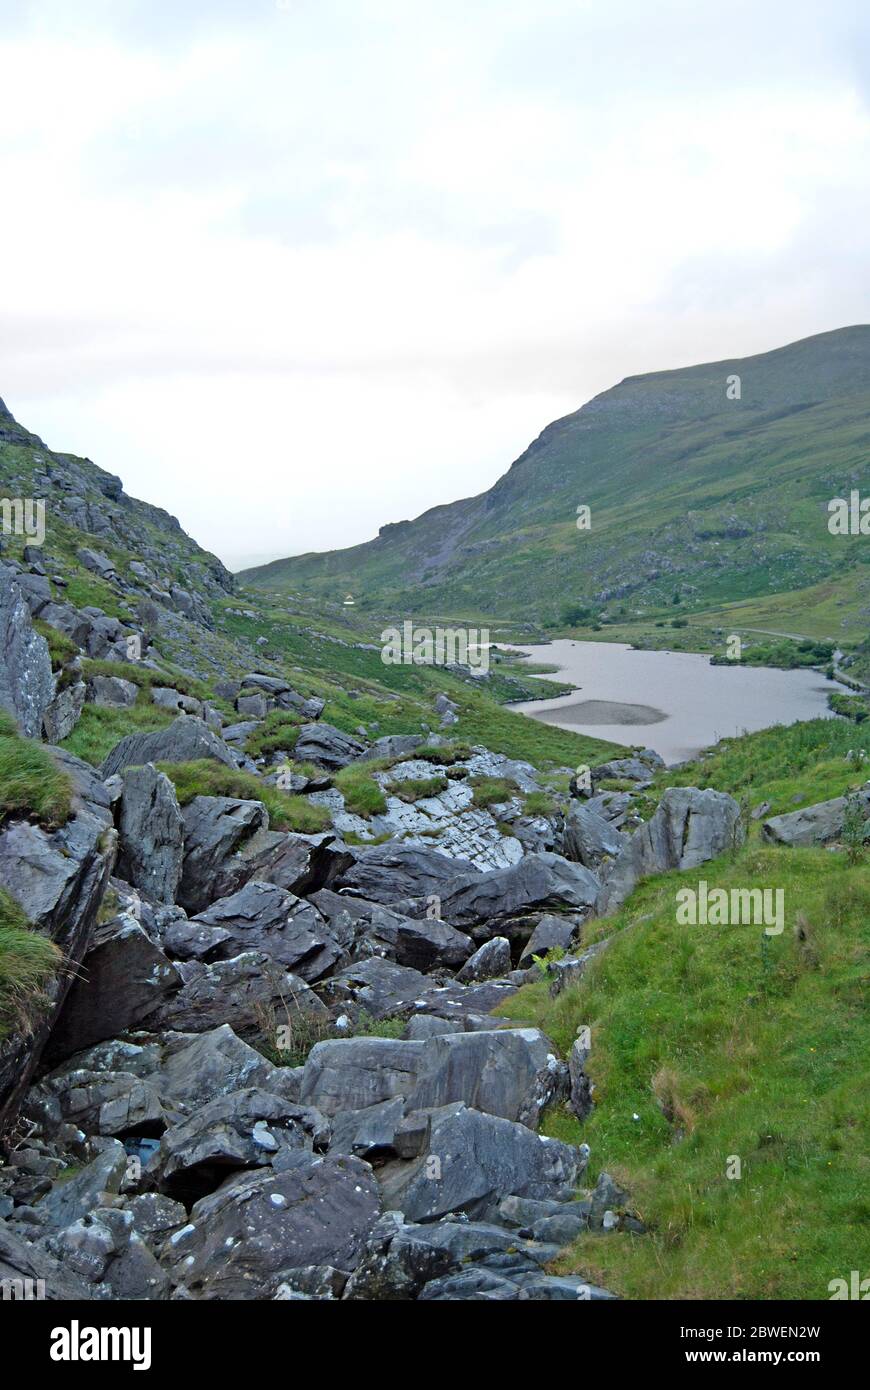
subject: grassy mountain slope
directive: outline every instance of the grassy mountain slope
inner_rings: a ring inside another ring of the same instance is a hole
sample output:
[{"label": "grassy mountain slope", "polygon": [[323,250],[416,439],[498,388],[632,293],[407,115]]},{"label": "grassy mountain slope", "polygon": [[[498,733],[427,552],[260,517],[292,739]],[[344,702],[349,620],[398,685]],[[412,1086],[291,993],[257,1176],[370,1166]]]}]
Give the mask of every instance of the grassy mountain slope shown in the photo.
[{"label": "grassy mountain slope", "polygon": [[[304,555],[244,572],[249,587],[332,596],[349,587],[361,603],[391,601],[412,612],[493,613],[506,617],[533,614],[543,621],[557,619],[566,602],[590,603],[595,609],[626,602],[632,612],[665,609],[677,592],[686,608],[700,609],[828,582],[845,582],[853,608],[870,559],[866,538],[832,537],[827,530],[826,502],[856,486],[870,492],[867,458],[870,399],[870,326],[858,326],[816,336],[765,354],[628,379],[547,428],[486,494],[430,510],[417,520],[384,526],[376,540],[344,551]],[[577,531],[576,510],[581,503],[592,507],[591,531]],[[726,379],[740,375],[741,399],[726,398]]]},{"label": "grassy mountain slope", "polygon": [[[865,1075],[870,1029],[866,1000],[870,939],[870,889],[865,863],[850,865],[844,853],[820,849],[782,849],[763,845],[755,828],[744,849],[696,869],[642,883],[616,918],[591,923],[586,941],[609,935],[613,943],[588,969],[581,984],[552,999],[546,982],[525,987],[504,1009],[514,1018],[539,1024],[566,1053],[581,1025],[592,1029],[588,1074],[595,1083],[595,1110],[581,1126],[567,1111],[551,1115],[546,1127],[553,1136],[590,1143],[594,1176],[604,1168],[626,1185],[649,1233],[581,1237],[557,1265],[636,1299],[828,1299],[828,1282],[865,1266],[869,1242],[870,1114]],[[855,732],[835,721],[820,720],[728,741],[700,765],[684,770],[685,781],[773,802],[774,810],[790,809],[862,784],[866,768],[848,756]],[[682,926],[675,919],[675,893],[703,877],[712,888],[783,888],[786,924],[782,935],[765,937],[758,926]],[[726,1165],[734,1155],[741,1160],[740,1178],[727,1176]]]}]

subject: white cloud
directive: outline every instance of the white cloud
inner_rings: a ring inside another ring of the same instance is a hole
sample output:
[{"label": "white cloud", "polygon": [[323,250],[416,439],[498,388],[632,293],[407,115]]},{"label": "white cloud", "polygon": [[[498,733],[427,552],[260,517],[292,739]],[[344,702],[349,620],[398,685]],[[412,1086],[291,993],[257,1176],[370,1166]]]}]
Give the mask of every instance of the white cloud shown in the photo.
[{"label": "white cloud", "polygon": [[0,320],[0,395],[55,447],[82,452],[123,477],[128,490],[174,510],[188,530],[228,559],[328,548],[369,538],[381,523],[487,487],[547,422],[627,374],[764,349],[867,316],[868,253],[864,243],[870,125],[859,62],[868,26],[853,3],[792,7],[786,32],[777,3],[737,4],[708,17],[687,4],[535,2],[400,5],[383,0],[180,7],[170,3],[62,6],[35,0],[0,41],[0,186],[4,191],[0,249],[6,270]]}]

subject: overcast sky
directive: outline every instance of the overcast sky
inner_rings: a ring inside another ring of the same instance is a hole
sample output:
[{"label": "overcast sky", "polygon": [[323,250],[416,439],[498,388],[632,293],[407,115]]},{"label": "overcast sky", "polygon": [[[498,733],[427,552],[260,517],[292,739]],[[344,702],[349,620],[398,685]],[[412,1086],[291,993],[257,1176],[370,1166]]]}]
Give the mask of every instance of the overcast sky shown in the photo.
[{"label": "overcast sky", "polygon": [[863,0],[252,0],[0,0],[0,397],[52,447],[85,455],[123,478],[127,492],[169,508],[188,531],[232,566],[369,539],[381,525],[488,487],[546,424],[627,375],[767,349],[818,331],[870,320],[870,20]]}]

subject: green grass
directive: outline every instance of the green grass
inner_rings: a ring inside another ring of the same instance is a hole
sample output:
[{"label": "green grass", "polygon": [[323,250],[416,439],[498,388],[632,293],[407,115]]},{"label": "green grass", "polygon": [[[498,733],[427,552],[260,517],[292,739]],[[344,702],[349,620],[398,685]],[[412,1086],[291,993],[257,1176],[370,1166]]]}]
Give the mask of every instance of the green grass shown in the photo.
[{"label": "green grass", "polygon": [[210,759],[203,759],[182,763],[162,763],[158,765],[174,784],[180,804],[186,805],[197,796],[221,796],[262,802],[268,811],[270,827],[276,830],[285,830],[311,834],[327,829],[331,823],[327,809],[311,803],[301,796],[283,792],[276,787],[267,785],[256,775],[229,768]]},{"label": "green grass", "polygon": [[70,779],[58,766],[47,749],[38,742],[20,736],[13,718],[0,709],[0,822],[8,816],[16,814],[31,815],[47,826],[56,826],[65,822],[70,813],[72,786]]},{"label": "green grass", "polygon": [[262,757],[274,752],[283,751],[290,753],[294,747],[303,721],[299,715],[279,710],[270,711],[260,726],[251,733],[246,741],[245,750],[252,758]]},{"label": "green grass", "polygon": [[351,765],[340,770],[333,778],[333,785],[344,795],[346,811],[365,817],[386,813],[387,808],[386,798],[383,791],[372,775],[370,763],[369,765]]},{"label": "green grass", "polygon": [[25,915],[12,897],[0,888],[0,1040],[14,1032],[27,1035],[32,1029],[45,1003],[45,987],[57,973],[62,963],[62,954],[56,945],[46,937],[31,929]]},{"label": "green grass", "polygon": [[178,690],[182,694],[201,700],[211,699],[208,686],[202,681],[171,666],[157,671],[136,662],[113,661],[88,658],[81,663],[85,678],[92,676],[118,677],[136,685],[142,690],[150,691],[152,687],[166,687]]},{"label": "green grass", "polygon": [[48,645],[53,670],[57,671],[79,655],[79,649],[70,637],[54,628],[49,624],[37,618],[32,621],[33,628],[44,637]]},{"label": "green grass", "polygon": [[[581,1024],[593,1030],[589,1069],[595,1084],[595,1110],[582,1127],[564,1111],[552,1116],[546,1132],[591,1144],[591,1181],[604,1168],[622,1181],[650,1231],[646,1236],[583,1237],[557,1262],[560,1271],[575,1271],[631,1298],[827,1298],[827,1282],[861,1263],[870,1234],[867,1062],[870,1026],[864,999],[870,943],[870,889],[865,868],[847,868],[844,856],[818,851],[761,850],[750,845],[736,861],[705,865],[703,875],[712,886],[783,886],[787,927],[781,936],[764,938],[757,926],[683,927],[675,922],[674,893],[681,884],[695,884],[700,874],[672,874],[642,886],[607,930],[628,928],[588,970],[583,983],[552,1000],[544,983],[525,988],[499,1011],[540,1025],[565,1052]],[[742,1159],[742,1179],[726,1178],[726,1162],[732,1154]]]},{"label": "green grass", "polygon": [[493,805],[510,801],[517,793],[516,783],[510,778],[500,778],[478,775],[470,779],[474,805],[480,808],[488,808]]},{"label": "green grass", "polygon": [[406,803],[413,803],[424,798],[435,796],[446,790],[449,784],[448,777],[441,775],[427,777],[398,779],[390,785],[390,793]]},{"label": "green grass", "polygon": [[[778,814],[843,794],[863,784],[870,768],[870,728],[837,719],[817,719],[784,727],[776,727],[720,742],[711,754],[685,768],[657,776],[657,788],[666,784],[711,787],[737,796],[748,795],[753,806],[764,800],[771,801],[771,814]],[[869,761],[861,768],[854,756],[862,748]]]},{"label": "green grass", "polygon": [[98,767],[121,739],[131,733],[150,732],[166,726],[176,717],[175,713],[144,702],[128,707],[104,707],[89,703],[84,705],[80,719],[72,733],[60,745],[91,765]]}]

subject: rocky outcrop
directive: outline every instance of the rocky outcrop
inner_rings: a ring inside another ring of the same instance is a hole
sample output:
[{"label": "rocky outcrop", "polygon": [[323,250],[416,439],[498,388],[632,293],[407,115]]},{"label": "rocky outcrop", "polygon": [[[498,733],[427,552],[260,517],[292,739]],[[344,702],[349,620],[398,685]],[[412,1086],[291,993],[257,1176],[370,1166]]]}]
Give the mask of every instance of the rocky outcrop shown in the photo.
[{"label": "rocky outcrop", "polygon": [[0,563],[0,707],[12,715],[25,735],[38,738],[42,733],[44,717],[54,698],[55,692],[47,641],[32,628],[30,613],[15,577],[15,571]]},{"label": "rocky outcrop", "polygon": [[695,788],[671,787],[666,789],[651,820],[632,835],[612,865],[598,899],[597,910],[601,916],[616,912],[643,877],[676,869],[691,869],[742,843],[745,835],[737,802],[726,793]]},{"label": "rocky outcrop", "polygon": [[[839,797],[762,821],[762,835],[767,842],[793,847],[803,847],[828,844],[839,839],[842,834],[848,806],[848,797]],[[855,794],[855,804],[862,810],[867,822],[865,837],[870,838],[870,787],[866,787]]]},{"label": "rocky outcrop", "polygon": [[156,903],[175,903],[182,869],[184,824],[174,787],[167,777],[150,763],[140,767],[127,768],[122,775],[122,790],[118,815],[119,849],[118,874]]},{"label": "rocky outcrop", "polygon": [[58,749],[55,754],[73,781],[72,815],[65,825],[52,832],[24,820],[11,819],[0,827],[0,884],[19,904],[33,926],[48,935],[64,954],[65,968],[47,988],[47,1005],[30,1036],[11,1036],[0,1043],[0,1135],[12,1122],[48,1039],[58,1019],[69,988],[87,952],[95,919],[115,858],[116,838],[111,819],[108,795],[90,767]]},{"label": "rocky outcrop", "polygon": [[235,762],[227,746],[201,719],[191,715],[181,714],[170,726],[150,733],[129,735],[121,740],[107,756],[102,765],[101,774],[106,778],[128,767],[161,762],[176,763],[205,758],[211,758],[227,766],[235,767]]}]

